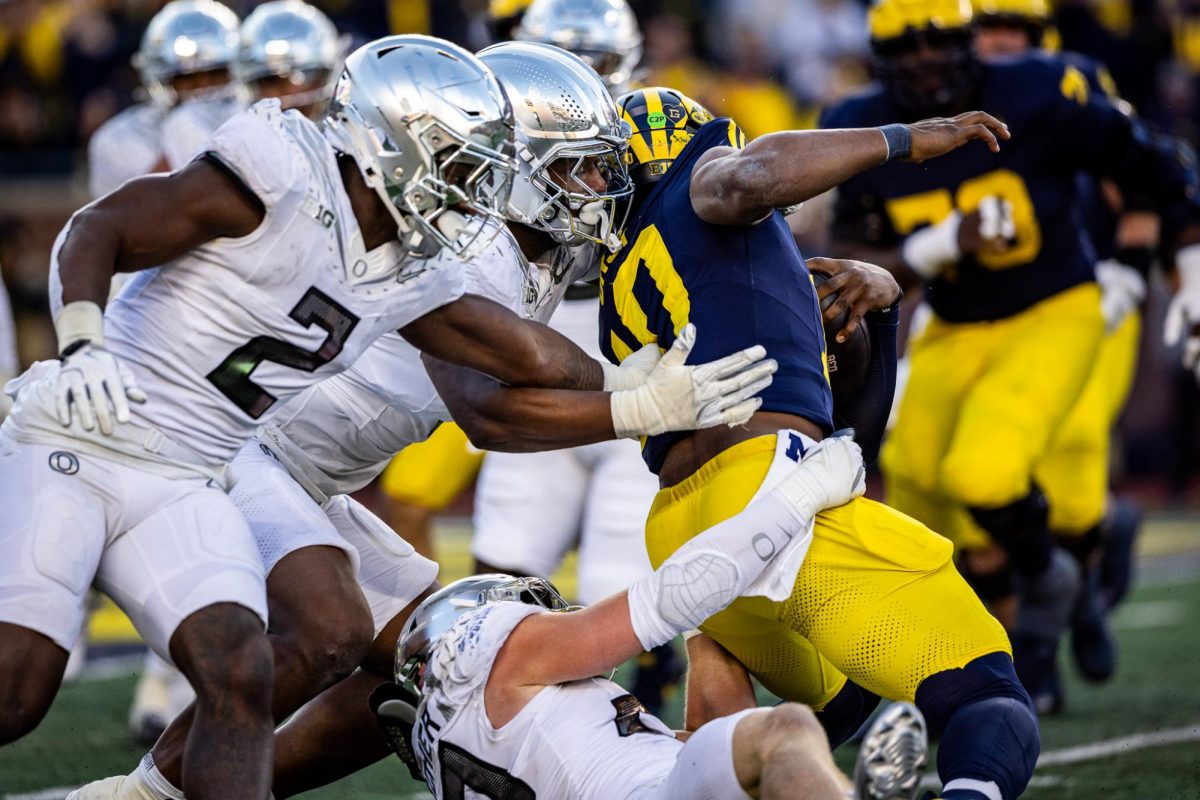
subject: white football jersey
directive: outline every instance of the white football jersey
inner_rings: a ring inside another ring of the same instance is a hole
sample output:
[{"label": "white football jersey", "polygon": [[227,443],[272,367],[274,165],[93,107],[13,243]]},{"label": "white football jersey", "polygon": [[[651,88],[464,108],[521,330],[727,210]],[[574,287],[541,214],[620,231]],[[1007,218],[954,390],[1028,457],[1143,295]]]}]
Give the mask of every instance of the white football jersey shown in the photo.
[{"label": "white football jersey", "polygon": [[333,151],[315,124],[296,112],[281,113],[277,100],[266,100],[233,118],[208,141],[207,152],[234,173],[263,203],[267,211],[260,228],[244,238],[214,240],[161,267],[138,273],[111,303],[105,315],[106,347],[130,368],[150,400],[132,408],[135,423],[152,428],[195,450],[205,461],[224,465],[256,430],[304,390],[347,368],[378,338],[463,295],[464,273],[448,261],[402,260],[398,244],[390,244],[366,254]]},{"label": "white football jersey", "polygon": [[150,173],[163,159],[162,137],[163,111],[152,103],[140,103],[125,109],[104,123],[92,136],[88,143],[89,190],[92,197],[97,198],[112,192],[128,180]]},{"label": "white football jersey", "polygon": [[[451,418],[424,369],[419,351],[397,334],[388,334],[372,345],[350,369],[310,389],[290,403],[259,435],[316,500],[359,490],[377,476],[395,454],[410,444],[427,439],[438,423]],[[551,314],[563,295],[557,282],[547,278],[547,269],[526,262],[516,242],[506,229],[501,229],[481,253],[465,262],[466,292],[486,297],[529,319]],[[581,259],[574,260],[575,269],[561,274],[560,281],[591,267]],[[454,259],[447,254],[434,261]]]},{"label": "white football jersey", "polygon": [[203,152],[206,140],[228,120],[245,108],[245,101],[235,93],[221,93],[216,95],[185,101],[167,113],[162,122],[162,151],[171,170],[178,169]]},{"label": "white football jersey", "polygon": [[594,678],[545,687],[511,720],[499,729],[492,727],[485,710],[484,691],[495,658],[512,630],[526,617],[545,610],[520,603],[492,603],[460,618],[432,649],[413,733],[413,749],[425,780],[437,800],[534,800],[618,800],[661,783],[672,769],[683,746],[665,724],[646,712],[624,689],[609,680]]}]

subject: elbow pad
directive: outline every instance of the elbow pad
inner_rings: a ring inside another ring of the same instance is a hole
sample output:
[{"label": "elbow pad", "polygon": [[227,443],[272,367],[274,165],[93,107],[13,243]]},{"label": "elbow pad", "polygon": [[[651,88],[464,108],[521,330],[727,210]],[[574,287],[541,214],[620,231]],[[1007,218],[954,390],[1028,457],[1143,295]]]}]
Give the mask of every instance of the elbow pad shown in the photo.
[{"label": "elbow pad", "polygon": [[748,506],[742,513],[722,522],[686,543],[651,574],[633,583],[627,591],[632,627],[643,648],[649,650],[697,627],[707,619],[725,608],[744,592],[772,559],[794,535],[806,531],[812,515],[775,494],[770,494]]}]

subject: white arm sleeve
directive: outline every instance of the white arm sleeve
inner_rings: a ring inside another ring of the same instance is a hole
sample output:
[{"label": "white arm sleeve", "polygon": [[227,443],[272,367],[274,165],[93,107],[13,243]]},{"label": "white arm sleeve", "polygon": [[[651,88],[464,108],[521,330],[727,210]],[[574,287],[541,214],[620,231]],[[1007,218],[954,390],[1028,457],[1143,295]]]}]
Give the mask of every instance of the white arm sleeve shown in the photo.
[{"label": "white arm sleeve", "polygon": [[705,531],[683,545],[654,572],[632,584],[628,591],[631,622],[640,643],[647,650],[670,641],[677,635],[694,628],[727,606],[743,593],[792,537],[807,531],[813,514],[787,500],[781,495],[772,493],[754,502],[741,513]]}]

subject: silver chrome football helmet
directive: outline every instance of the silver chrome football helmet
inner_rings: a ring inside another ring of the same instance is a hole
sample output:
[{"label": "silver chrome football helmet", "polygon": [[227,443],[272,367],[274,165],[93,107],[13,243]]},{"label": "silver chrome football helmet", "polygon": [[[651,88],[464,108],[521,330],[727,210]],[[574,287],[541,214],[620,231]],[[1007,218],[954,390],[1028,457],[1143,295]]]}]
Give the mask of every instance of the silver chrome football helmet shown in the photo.
[{"label": "silver chrome football helmet", "polygon": [[517,40],[542,42],[555,45],[576,54],[601,75],[614,98],[627,91],[635,69],[641,58],[643,38],[634,15],[626,0],[533,0],[513,35]]},{"label": "silver chrome football helmet", "polygon": [[504,602],[519,602],[556,611],[569,611],[577,608],[566,601],[550,581],[532,577],[519,577],[503,574],[481,574],[467,577],[451,583],[428,597],[413,611],[402,630],[398,640],[395,668],[396,682],[402,685],[408,684],[417,691],[421,689],[425,675],[425,666],[438,639],[446,633],[458,618],[489,603]]},{"label": "silver chrome football helmet", "polygon": [[444,247],[459,255],[466,252],[483,231],[497,228],[470,221],[468,214],[501,219],[509,197],[515,165],[513,157],[513,117],[511,105],[492,72],[472,54],[450,42],[418,34],[384,37],[360,48],[348,56],[323,123],[333,146],[355,159],[365,182],[377,192],[397,223],[401,245],[407,254],[428,258]]},{"label": "silver chrome football helmet", "polygon": [[[480,59],[495,73],[514,105],[518,170],[508,205],[509,219],[546,232],[558,243],[572,246],[595,242],[616,252],[633,189],[624,160],[627,139],[616,106],[598,74],[573,54],[548,44],[529,42],[505,42],[480,51]],[[606,184],[601,190],[586,183],[595,180],[594,168]]]},{"label": "silver chrome football helmet", "polygon": [[347,39],[339,35],[334,25],[320,10],[300,0],[273,0],[259,6],[245,18],[240,29],[240,42],[234,69],[236,78],[253,90],[255,82],[272,77],[286,78],[298,88],[314,78],[324,77],[325,81],[318,89],[288,96],[288,107],[306,106],[326,100],[331,95],[341,59],[345,54]]},{"label": "silver chrome football helmet", "polygon": [[215,0],[174,0],[161,9],[151,20],[142,38],[138,52],[134,55],[133,63],[152,102],[164,108],[172,107],[179,99],[170,81],[180,75],[230,68],[236,55],[238,43],[238,18],[232,10]]}]

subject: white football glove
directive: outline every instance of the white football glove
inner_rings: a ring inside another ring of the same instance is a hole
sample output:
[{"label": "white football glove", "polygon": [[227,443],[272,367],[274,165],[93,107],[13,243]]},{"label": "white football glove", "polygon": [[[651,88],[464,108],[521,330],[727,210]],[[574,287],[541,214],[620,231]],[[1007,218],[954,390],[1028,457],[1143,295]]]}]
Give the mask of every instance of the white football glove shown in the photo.
[{"label": "white football glove", "polygon": [[647,344],[624,359],[618,367],[605,362],[600,362],[604,375],[603,390],[609,392],[634,389],[644,384],[659,362],[662,353],[656,344]]},{"label": "white football glove", "polygon": [[1178,290],[1170,302],[1164,323],[1163,338],[1166,346],[1174,346],[1183,343],[1182,358],[1183,366],[1196,374],[1197,380],[1200,380],[1200,334],[1195,333],[1195,326],[1200,325],[1200,245],[1191,245],[1180,250],[1176,256],[1176,266],[1180,283]]},{"label": "white football glove", "polygon": [[63,363],[56,381],[55,396],[57,416],[61,424],[70,427],[73,409],[84,429],[90,431],[98,424],[101,434],[112,435],[115,418],[116,423],[125,423],[132,419],[128,402],[145,403],[148,396],[139,388],[130,370],[103,347],[89,342],[63,357]]},{"label": "white football glove", "polygon": [[989,195],[982,198],[978,207],[978,211],[980,215],[980,224],[979,228],[980,236],[985,242],[1008,242],[1014,239],[1016,234],[1011,202],[995,195]]},{"label": "white football glove", "polygon": [[799,464],[773,491],[781,495],[801,511],[803,518],[810,519],[822,510],[843,505],[865,493],[865,468],[860,447],[850,435],[836,434],[821,441],[806,453]]},{"label": "white football glove", "polygon": [[1107,333],[1116,330],[1129,314],[1137,308],[1146,296],[1147,286],[1145,279],[1136,269],[1114,259],[1106,259],[1097,263],[1095,269],[1097,282],[1101,291],[1101,309]]},{"label": "white football glove", "polygon": [[117,423],[127,423],[131,417],[128,401],[144,403],[148,397],[137,385],[132,373],[103,347],[102,311],[97,304],[86,301],[75,301],[64,306],[55,319],[62,364],[56,379],[54,392],[57,418],[64,427],[70,427],[72,419],[72,407],[84,429],[90,431],[98,424],[102,435],[112,435],[115,417]]},{"label": "white football glove", "polygon": [[778,366],[774,360],[765,358],[765,349],[757,345],[709,363],[693,366],[684,365],[695,342],[696,332],[694,325],[688,324],[680,333],[671,347],[659,360],[643,384],[633,389],[617,391],[611,394],[611,410],[615,434],[619,437],[655,435],[671,431],[689,431],[725,424],[731,427],[745,423],[762,403],[756,395],[768,387]]},{"label": "white football glove", "polygon": [[921,229],[908,236],[902,245],[902,258],[911,270],[924,280],[932,280],[942,273],[947,267],[959,260],[961,253],[958,243],[958,233],[962,218],[959,212],[953,211],[940,222]]}]

